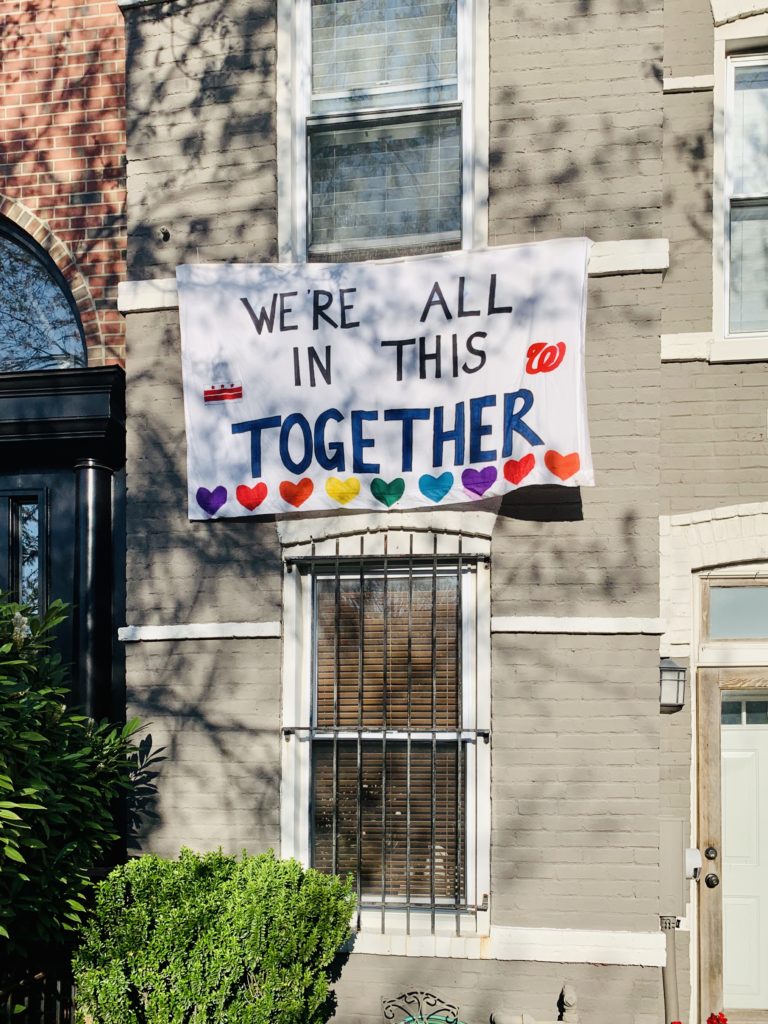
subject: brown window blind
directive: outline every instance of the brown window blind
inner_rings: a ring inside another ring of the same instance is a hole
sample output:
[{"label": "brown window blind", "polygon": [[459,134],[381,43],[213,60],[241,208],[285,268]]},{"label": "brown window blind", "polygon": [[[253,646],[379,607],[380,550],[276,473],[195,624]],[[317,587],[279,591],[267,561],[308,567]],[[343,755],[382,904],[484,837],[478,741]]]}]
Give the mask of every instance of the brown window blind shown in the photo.
[{"label": "brown window blind", "polygon": [[368,903],[458,907],[465,901],[465,750],[461,738],[461,678],[460,667],[461,603],[458,570],[434,565],[429,569],[375,570],[359,566],[315,578],[315,696],[313,732],[313,862],[319,869],[356,875],[360,897]]},{"label": "brown window blind", "polygon": [[316,653],[316,726],[366,726],[372,728],[454,729],[459,727],[458,622],[458,579],[456,575],[369,577],[325,578],[317,580]]}]

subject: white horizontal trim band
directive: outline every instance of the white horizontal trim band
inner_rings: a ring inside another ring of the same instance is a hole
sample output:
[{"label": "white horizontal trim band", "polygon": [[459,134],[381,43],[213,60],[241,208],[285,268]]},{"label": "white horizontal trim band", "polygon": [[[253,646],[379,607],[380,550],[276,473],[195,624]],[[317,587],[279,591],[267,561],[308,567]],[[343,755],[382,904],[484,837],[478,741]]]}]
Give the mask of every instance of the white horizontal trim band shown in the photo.
[{"label": "white horizontal trim band", "polygon": [[[591,276],[604,276],[651,272],[659,272],[669,267],[669,242],[664,238],[609,241],[593,243],[590,256],[588,271]],[[175,278],[163,278],[149,281],[123,281],[118,284],[118,310],[124,314],[146,312],[177,308],[178,296]]]},{"label": "white horizontal trim band", "polygon": [[491,632],[496,633],[599,634],[644,634],[661,635],[664,631],[661,618],[625,617],[599,617],[493,616],[491,620]]},{"label": "white horizontal trim band", "polygon": [[668,77],[663,78],[663,90],[664,94],[685,93],[704,91],[712,91],[714,87],[714,74],[701,74],[703,75]]},{"label": "white horizontal trim band", "polygon": [[660,932],[609,931],[577,929],[508,927],[492,929],[489,943],[492,955],[488,958],[502,960],[529,960],[560,963],[592,963],[596,964],[649,966],[660,967],[666,964],[665,936]]},{"label": "white horizontal trim band", "polygon": [[199,623],[164,625],[127,626],[118,629],[118,639],[124,642],[183,640],[194,639],[251,638],[280,638],[282,625],[278,622],[231,622],[229,623]]},{"label": "white horizontal trim band", "polygon": [[451,958],[475,960],[526,961],[660,967],[666,964],[665,936],[660,932],[639,932],[546,928],[500,927],[492,927],[490,936],[467,936],[461,937],[366,933],[356,935],[352,953],[417,957]]}]

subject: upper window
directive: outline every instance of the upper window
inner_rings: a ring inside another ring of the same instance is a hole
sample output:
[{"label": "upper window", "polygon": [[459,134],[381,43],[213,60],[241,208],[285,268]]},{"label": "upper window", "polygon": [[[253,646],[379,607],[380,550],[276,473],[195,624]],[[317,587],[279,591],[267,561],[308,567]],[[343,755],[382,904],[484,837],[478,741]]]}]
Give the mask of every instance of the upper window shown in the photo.
[{"label": "upper window", "polygon": [[728,330],[729,335],[766,334],[768,329],[768,58],[764,56],[732,56],[728,61],[726,124],[726,164],[725,185],[727,258]]},{"label": "upper window", "polygon": [[471,247],[475,242],[476,142],[475,138],[473,54],[475,4],[470,0],[299,0],[293,5],[294,85],[292,222],[294,258],[332,260]]},{"label": "upper window", "polygon": [[46,253],[29,238],[10,224],[0,223],[0,372],[59,369],[86,365],[84,337],[78,314],[65,280],[56,266]]}]

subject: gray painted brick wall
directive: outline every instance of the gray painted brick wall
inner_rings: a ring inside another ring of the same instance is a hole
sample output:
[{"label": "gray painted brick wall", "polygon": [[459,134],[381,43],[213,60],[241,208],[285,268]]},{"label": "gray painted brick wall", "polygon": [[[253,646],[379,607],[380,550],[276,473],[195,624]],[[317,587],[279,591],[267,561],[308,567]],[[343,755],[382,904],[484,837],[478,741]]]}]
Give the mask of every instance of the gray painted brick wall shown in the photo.
[{"label": "gray painted brick wall", "polygon": [[223,848],[227,853],[260,852],[269,848],[279,849],[280,640],[161,641],[127,645],[128,715],[140,717],[155,749],[162,748],[155,816],[148,819],[141,840],[141,850],[174,858],[182,845],[201,851]]},{"label": "gray painted brick wall", "polygon": [[658,709],[658,643],[655,637],[524,635],[495,635],[493,645],[493,791],[492,920],[498,924],[552,927],[654,930],[658,925],[659,714]]},{"label": "gray painted brick wall", "polygon": [[[128,275],[133,279],[173,274],[178,263],[202,260],[275,260],[277,251],[276,201],[275,84],[276,27],[274,3],[269,0],[205,0],[191,4],[152,5],[127,11],[128,167]],[[157,235],[163,225],[171,231],[168,243]]]},{"label": "gray painted brick wall", "polygon": [[576,988],[581,1021],[610,1021],[619,1024],[657,1024],[662,1018],[658,973],[655,969],[571,964],[444,960],[373,956],[353,954],[344,969],[341,980],[336,986],[339,1008],[333,1024],[382,1024],[380,1001],[413,989],[424,988],[443,994],[450,992],[460,1011],[460,1019],[468,1024],[484,1024],[492,1011],[525,1012],[541,1022],[558,1020],[557,1000],[566,980]]},{"label": "gray painted brick wall", "polygon": [[664,74],[671,76],[682,76],[711,74],[713,63],[713,44],[714,38],[711,5],[701,0],[664,0]]},{"label": "gray painted brick wall", "polygon": [[690,362],[665,365],[662,377],[662,513],[670,514],[696,511],[735,504],[765,501],[768,494],[768,367],[767,363],[715,364]]},{"label": "gray painted brick wall", "polygon": [[490,147],[490,244],[506,244],[547,237],[587,235],[595,240],[651,236],[661,234],[662,6],[660,0],[619,6],[610,0],[557,0],[530,5],[491,4]]},{"label": "gray painted brick wall", "polygon": [[[657,927],[658,823],[660,799],[673,800],[674,777],[660,790],[661,729],[658,711],[658,644],[656,638],[495,635],[492,650],[493,746],[492,916],[497,925],[653,930]],[[502,244],[559,235],[588,235],[596,240],[656,236],[662,233],[662,4],[656,1],[619,7],[610,0],[555,0],[523,8],[491,3],[490,242]],[[153,5],[128,11],[130,137],[128,160],[130,277],[166,276],[182,261],[275,259],[275,3],[205,0],[191,5]],[[659,273],[590,281],[587,356],[590,427],[597,482],[595,489],[538,489],[505,501],[493,537],[493,615],[658,615],[658,525],[661,451],[659,337],[666,291]],[[279,842],[280,640],[139,643],[128,647],[129,711],[149,721],[154,741],[167,747],[160,775],[159,818],[148,827],[145,848],[171,855],[181,846],[261,849]],[[281,618],[281,563],[273,523],[190,523],[186,518],[186,467],[176,311],[128,317],[128,621],[134,624],[239,620],[269,621]],[[657,969],[353,956],[339,983],[340,1023],[380,1019],[379,998],[421,985],[457,999],[469,1024],[506,1005],[552,1021],[562,981],[570,976],[579,991],[582,1018],[599,1024],[659,1021],[660,977]],[[682,112],[678,134],[707,114]],[[668,298],[671,309],[687,289],[682,277]],[[686,154],[678,158],[681,195],[686,190]],[[168,243],[157,238],[161,224],[171,231]]]},{"label": "gray painted brick wall", "polygon": [[504,500],[494,533],[493,586],[494,615],[658,615],[659,351],[660,274],[590,280],[587,327],[587,384],[589,420],[596,486],[577,493],[564,488],[530,489]]},{"label": "gray painted brick wall", "polygon": [[663,233],[670,241],[671,261],[663,283],[663,333],[712,331],[712,92],[673,94],[665,95],[664,162],[665,203],[663,217]]}]

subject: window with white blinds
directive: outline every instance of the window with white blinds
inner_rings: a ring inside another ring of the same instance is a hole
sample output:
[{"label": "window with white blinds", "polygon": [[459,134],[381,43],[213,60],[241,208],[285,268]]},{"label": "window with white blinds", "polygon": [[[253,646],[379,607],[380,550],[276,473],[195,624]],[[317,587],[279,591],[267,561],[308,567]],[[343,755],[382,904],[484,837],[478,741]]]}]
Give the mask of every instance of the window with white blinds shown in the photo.
[{"label": "window with white blinds", "polygon": [[729,101],[726,117],[726,182],[728,266],[728,328],[731,335],[768,332],[768,58],[762,57],[732,57],[728,63]]},{"label": "window with white blinds", "polygon": [[469,24],[471,0],[306,0],[298,5],[304,12],[309,67],[307,96],[304,102],[306,135],[303,141],[307,176],[307,254],[317,259],[352,258],[365,253],[459,247],[466,227],[463,191],[470,184],[467,165],[470,94],[472,87],[470,33],[460,33],[461,24]]}]

